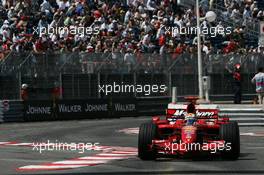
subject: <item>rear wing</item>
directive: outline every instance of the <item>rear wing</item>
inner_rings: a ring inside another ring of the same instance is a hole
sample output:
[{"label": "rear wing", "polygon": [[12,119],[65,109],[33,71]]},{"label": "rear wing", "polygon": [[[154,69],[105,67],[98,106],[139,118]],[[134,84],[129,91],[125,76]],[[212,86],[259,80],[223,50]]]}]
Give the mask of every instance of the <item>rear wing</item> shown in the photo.
[{"label": "rear wing", "polygon": [[[203,118],[207,119],[218,118],[219,109],[218,105],[210,104],[198,104],[200,105],[195,105],[196,113],[197,118]],[[176,104],[170,103],[169,105],[168,103],[167,115],[172,117],[181,117],[186,114],[187,105],[185,104]]]}]

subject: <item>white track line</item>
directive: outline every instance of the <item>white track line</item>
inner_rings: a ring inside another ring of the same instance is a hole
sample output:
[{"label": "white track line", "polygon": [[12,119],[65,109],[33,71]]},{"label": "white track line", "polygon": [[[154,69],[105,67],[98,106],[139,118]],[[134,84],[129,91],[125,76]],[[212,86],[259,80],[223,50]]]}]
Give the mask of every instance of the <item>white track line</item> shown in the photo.
[{"label": "white track line", "polygon": [[113,157],[103,156],[105,157],[101,156],[97,156],[95,157],[90,156],[86,157],[82,157],[77,159],[84,160],[113,160],[124,159],[129,158],[129,156],[123,157],[125,156],[119,157]]},{"label": "white track line", "polygon": [[113,160],[121,160],[128,159],[137,155],[137,153],[136,148],[128,147],[107,147],[112,149],[113,151],[107,153],[107,152],[100,153],[93,156],[80,157],[75,159],[60,161],[53,162],[46,164],[48,163],[41,165],[31,165],[20,167],[16,170],[19,171],[30,171],[51,170],[58,170],[71,169],[84,167],[91,166],[99,165],[107,163]]},{"label": "white track line", "polygon": [[71,169],[83,167],[85,167],[88,165],[31,165],[27,166],[21,167],[16,170],[21,171],[29,171],[44,170],[60,170]]},{"label": "white track line", "polygon": [[61,161],[54,162],[51,164],[55,164],[70,165],[87,165],[96,164],[100,164],[107,163],[107,161],[105,160],[83,160],[73,159],[75,160],[71,160]]}]

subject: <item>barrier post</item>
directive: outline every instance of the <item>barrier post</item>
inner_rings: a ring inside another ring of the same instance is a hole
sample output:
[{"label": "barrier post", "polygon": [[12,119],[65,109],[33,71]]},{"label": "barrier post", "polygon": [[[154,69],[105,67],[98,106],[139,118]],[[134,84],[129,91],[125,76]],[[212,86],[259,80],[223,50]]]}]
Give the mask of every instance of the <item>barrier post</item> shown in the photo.
[{"label": "barrier post", "polygon": [[97,89],[98,97],[96,98],[101,98],[101,93],[100,93],[98,88],[99,86],[100,85],[101,85],[100,81],[101,83],[101,79],[100,72],[98,72],[97,75]]},{"label": "barrier post", "polygon": [[171,90],[172,84],[172,76],[171,71],[167,74],[168,78],[168,86],[169,90],[168,88],[169,96],[172,96],[172,88]]},{"label": "barrier post", "polygon": [[60,71],[59,80],[60,93],[60,97],[58,98],[62,99],[63,97],[63,93],[62,95],[63,91],[62,89],[63,87],[62,78],[62,74]]},{"label": "barrier post", "polygon": [[209,90],[205,90],[205,100],[208,101],[209,101]]},{"label": "barrier post", "polygon": [[[137,83],[137,73],[135,71],[133,74],[133,83],[135,87]],[[138,92],[134,91],[134,97],[137,97],[137,93]]]},{"label": "barrier post", "polygon": [[204,76],[202,77],[203,81],[203,89],[205,93],[205,99],[208,103],[209,99],[209,92],[211,88],[211,81],[209,76]]},{"label": "barrier post", "polygon": [[21,70],[19,66],[18,77],[18,93],[20,101],[22,98],[21,89],[22,83],[22,79]]},{"label": "barrier post", "polygon": [[172,103],[176,103],[177,101],[177,87],[172,87]]}]

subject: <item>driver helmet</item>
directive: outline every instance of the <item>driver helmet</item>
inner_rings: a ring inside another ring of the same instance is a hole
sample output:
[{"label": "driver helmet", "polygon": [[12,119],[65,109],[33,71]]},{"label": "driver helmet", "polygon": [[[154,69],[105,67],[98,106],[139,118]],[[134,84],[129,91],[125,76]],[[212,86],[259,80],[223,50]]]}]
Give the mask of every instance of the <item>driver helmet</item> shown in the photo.
[{"label": "driver helmet", "polygon": [[193,125],[193,124],[195,121],[195,114],[193,113],[187,113],[185,117],[186,123],[186,125]]}]

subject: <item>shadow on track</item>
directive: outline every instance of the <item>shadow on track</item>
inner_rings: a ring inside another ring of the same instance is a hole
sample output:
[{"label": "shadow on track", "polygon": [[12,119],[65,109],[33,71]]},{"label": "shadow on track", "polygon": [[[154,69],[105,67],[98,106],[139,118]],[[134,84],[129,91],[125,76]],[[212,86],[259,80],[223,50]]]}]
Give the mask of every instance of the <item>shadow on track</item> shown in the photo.
[{"label": "shadow on track", "polygon": [[[197,156],[175,157],[171,156],[166,157],[162,157],[155,160],[155,161],[160,162],[185,162],[202,161],[231,161],[231,162],[235,161],[252,160],[257,160],[253,155],[255,154],[253,153],[240,153],[238,160],[232,160],[222,159],[220,155],[201,155]],[[252,157],[249,157],[250,156]]]}]

